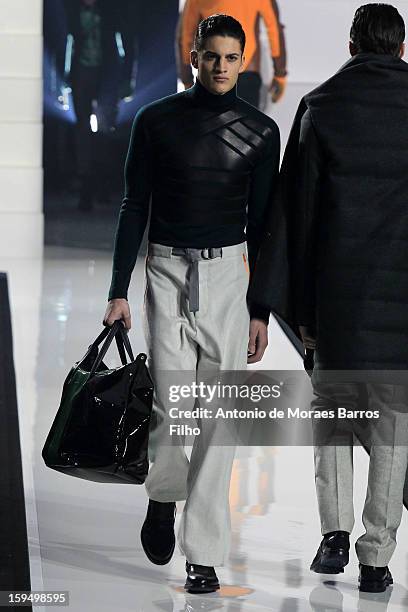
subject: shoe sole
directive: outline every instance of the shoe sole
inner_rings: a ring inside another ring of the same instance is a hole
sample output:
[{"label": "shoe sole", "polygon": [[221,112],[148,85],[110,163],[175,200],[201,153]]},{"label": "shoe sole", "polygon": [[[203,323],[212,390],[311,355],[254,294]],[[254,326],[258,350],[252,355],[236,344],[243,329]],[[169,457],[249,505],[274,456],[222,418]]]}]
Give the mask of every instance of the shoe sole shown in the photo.
[{"label": "shoe sole", "polygon": [[344,569],[342,568],[337,568],[319,565],[315,564],[317,565],[311,566],[310,565],[310,570],[316,573],[323,574],[335,574],[344,573]]},{"label": "shoe sole", "polygon": [[219,585],[211,587],[201,587],[203,588],[197,587],[190,587],[184,586],[184,588],[188,593],[193,594],[202,594],[214,592],[220,589]]},{"label": "shoe sole", "polygon": [[169,554],[164,560],[162,559],[158,560],[157,558],[152,557],[150,553],[149,553],[144,541],[143,532],[143,527],[140,536],[143,549],[150,562],[156,565],[165,565],[169,563],[173,555],[175,548],[175,541],[174,543],[170,553]]},{"label": "shoe sole", "polygon": [[393,578],[391,577],[383,581],[368,581],[362,584],[359,579],[359,591],[363,592],[376,593],[380,593],[385,591],[387,587],[393,585]]}]

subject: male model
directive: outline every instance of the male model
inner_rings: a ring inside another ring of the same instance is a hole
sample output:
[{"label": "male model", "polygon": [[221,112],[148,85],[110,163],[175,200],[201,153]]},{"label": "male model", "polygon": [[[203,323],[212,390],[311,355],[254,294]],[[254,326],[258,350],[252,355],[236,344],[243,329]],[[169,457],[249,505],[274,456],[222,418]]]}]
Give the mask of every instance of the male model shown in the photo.
[{"label": "male model", "polygon": [[[349,536],[353,527],[353,433],[360,434],[363,424],[371,447],[367,495],[363,515],[366,532],[355,543],[360,566],[359,588],[363,591],[382,592],[393,582],[388,566],[396,545],[396,535],[403,509],[403,490],[408,458],[408,393],[403,374],[408,368],[408,284],[407,280],[408,224],[407,208],[408,192],[405,153],[408,149],[408,65],[403,61],[405,30],[403,19],[394,7],[382,4],[369,4],[357,9],[351,30],[350,52],[352,57],[334,76],[302,99],[292,130],[282,167],[283,207],[286,214],[268,233],[253,287],[253,298],[267,305],[270,293],[276,292],[275,274],[267,269],[276,270],[275,253],[277,246],[275,227],[284,235],[287,222],[289,266],[291,274],[292,319],[299,328],[306,348],[315,350],[313,377],[315,410],[368,409],[379,414],[377,420],[350,420],[344,425],[342,443],[319,443],[320,427],[316,426],[315,467],[317,493],[323,539],[311,567],[315,572],[340,573],[349,560]],[[266,275],[274,283],[265,291]]]},{"label": "male model", "polygon": [[[104,0],[65,0],[65,4],[68,32],[66,47],[64,74],[64,83],[71,86],[76,119],[75,134],[75,145],[77,161],[77,170],[80,183],[80,196],[78,205],[81,210],[88,211],[92,209],[97,182],[92,169],[92,146],[94,141],[90,125],[90,117],[93,112],[93,102],[97,100],[99,131],[104,137],[96,144],[109,151],[109,132],[115,124],[120,96],[130,93],[130,78],[131,66],[124,50],[123,20],[118,5]],[[108,75],[109,87],[105,87]]]},{"label": "male model", "polygon": [[244,65],[244,69],[238,80],[238,95],[256,107],[260,106],[260,94],[262,82],[260,74],[260,17],[264,20],[266,26],[272,60],[274,68],[274,76],[269,88],[272,101],[276,102],[283,96],[286,84],[286,54],[284,30],[279,18],[279,10],[276,0],[186,0],[179,22],[177,32],[176,52],[179,76],[186,88],[191,87],[193,78],[190,62],[190,53],[198,23],[203,19],[215,13],[225,13],[231,15],[241,23],[246,35],[246,49]]},{"label": "male model", "polygon": [[[150,369],[155,385],[154,411],[159,418],[168,410],[168,389],[157,372],[168,370],[191,372],[192,381],[204,371],[246,369],[248,351],[250,363],[260,360],[267,344],[267,323],[269,311],[251,307],[251,322],[246,299],[250,269],[254,262],[278,173],[280,141],[276,123],[236,96],[236,82],[244,64],[245,34],[240,24],[228,15],[215,15],[199,23],[191,58],[192,64],[198,71],[198,79],[192,88],[150,104],[139,111],[134,122],[125,170],[126,188],[116,236],[112,278],[105,324],[121,318],[130,329],[130,313],[127,297],[128,286],[146,224],[151,200],[148,255],[146,265],[145,322]],[[176,500],[186,500],[179,533],[179,545],[186,558],[187,581],[186,588],[189,592],[210,592],[220,588],[214,566],[223,565],[227,557],[230,531],[228,495],[234,447],[211,445],[211,435],[203,422],[203,432],[195,438],[190,462],[182,445],[163,445],[152,430],[149,451],[152,464],[146,482],[149,504],[141,535],[144,551],[153,563],[164,564],[170,561],[175,546],[174,527]]]}]

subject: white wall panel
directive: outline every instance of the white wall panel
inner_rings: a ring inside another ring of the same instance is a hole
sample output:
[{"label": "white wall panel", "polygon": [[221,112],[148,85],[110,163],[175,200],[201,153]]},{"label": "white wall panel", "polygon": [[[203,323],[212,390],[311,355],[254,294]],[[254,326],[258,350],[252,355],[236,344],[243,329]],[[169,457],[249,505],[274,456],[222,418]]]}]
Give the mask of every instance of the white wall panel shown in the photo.
[{"label": "white wall panel", "polygon": [[1,93],[0,100],[0,122],[42,122],[42,83],[41,79],[0,78],[0,89]]},{"label": "white wall panel", "polygon": [[2,258],[38,258],[42,256],[43,234],[43,216],[35,213],[12,213],[2,212],[0,215],[0,269],[2,269]]},{"label": "white wall panel", "polygon": [[42,124],[20,123],[0,123],[0,166],[35,167],[41,167],[42,163]]},{"label": "white wall panel", "polygon": [[[355,10],[365,2],[359,0],[278,0],[281,12],[281,21],[284,22],[287,41],[289,80],[293,82],[304,83],[318,83],[326,79],[339,69],[341,65],[349,59],[348,45],[350,29]],[[408,0],[392,0],[390,3],[397,7],[408,26]]]},{"label": "white wall panel", "polygon": [[0,179],[1,193],[0,210],[7,210],[14,213],[18,212],[37,213],[42,213],[42,207],[43,170],[40,168],[30,168],[0,167]]},{"label": "white wall panel", "polygon": [[32,34],[42,34],[42,0],[0,0],[0,33],[13,32]]},{"label": "white wall panel", "polygon": [[0,202],[0,256],[17,257],[39,257],[42,253],[43,234],[42,191],[42,0],[0,0]]},{"label": "white wall panel", "polygon": [[42,38],[38,35],[12,34],[0,34],[0,77],[33,77],[42,78]]}]

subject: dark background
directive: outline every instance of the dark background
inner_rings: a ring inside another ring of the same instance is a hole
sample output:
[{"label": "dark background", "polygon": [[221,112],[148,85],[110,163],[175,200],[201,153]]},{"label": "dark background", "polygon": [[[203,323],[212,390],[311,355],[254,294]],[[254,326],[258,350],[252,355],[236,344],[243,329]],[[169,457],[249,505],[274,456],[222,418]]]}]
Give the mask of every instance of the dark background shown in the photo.
[{"label": "dark background", "polygon": [[110,250],[113,245],[113,237],[118,213],[123,193],[123,170],[133,118],[139,108],[145,104],[175,92],[177,88],[177,78],[174,49],[175,32],[178,15],[178,0],[105,0],[106,11],[112,11],[112,19],[119,20],[126,56],[124,66],[113,65],[104,66],[102,98],[108,99],[110,93],[118,90],[119,70],[133,76],[134,96],[130,102],[120,101],[115,130],[108,134],[97,133],[92,135],[92,161],[95,180],[95,201],[92,211],[82,211],[78,209],[78,182],[74,134],[76,119],[71,97],[69,110],[64,110],[58,99],[64,79],[64,64],[66,40],[69,29],[70,18],[78,9],[78,0],[44,0],[44,136],[43,154],[44,178],[45,244],[52,245],[104,249]]}]

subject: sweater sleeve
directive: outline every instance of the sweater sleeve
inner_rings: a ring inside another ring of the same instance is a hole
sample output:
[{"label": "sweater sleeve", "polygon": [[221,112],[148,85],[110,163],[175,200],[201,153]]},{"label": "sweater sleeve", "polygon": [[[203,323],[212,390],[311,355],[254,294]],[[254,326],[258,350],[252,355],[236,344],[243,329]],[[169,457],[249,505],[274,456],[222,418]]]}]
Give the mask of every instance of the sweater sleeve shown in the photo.
[{"label": "sweater sleeve", "polygon": [[[272,206],[278,182],[280,154],[280,139],[279,128],[274,123],[265,154],[255,168],[253,172],[250,190],[248,200],[248,206],[247,239],[249,260],[251,275],[253,274],[259,249],[263,236],[267,219],[270,214],[271,205]],[[251,317],[268,321],[270,310],[255,303],[251,302],[250,307]]]},{"label": "sweater sleeve", "polygon": [[291,326],[295,333],[299,332],[295,322],[293,281],[292,250],[291,245],[297,241],[294,235],[294,213],[292,209],[296,208],[298,193],[299,146],[301,122],[308,108],[302,99],[297,110],[286,146],[280,170],[279,181],[269,215],[265,225],[265,231],[259,251],[255,271],[252,276],[248,294],[251,302],[267,307],[284,320]]},{"label": "sweater sleeve", "polygon": [[248,209],[247,238],[250,268],[253,269],[257,256],[259,247],[262,239],[266,221],[271,205],[277,183],[279,171],[280,149],[280,139],[279,128],[274,123],[267,145],[265,153],[253,170],[251,184],[248,199]]},{"label": "sweater sleeve", "polygon": [[136,262],[137,256],[147,223],[152,185],[152,157],[146,131],[144,109],[140,109],[135,118],[133,123],[129,147],[125,165],[125,195],[120,209],[114,246],[112,278],[108,299],[123,298],[127,299],[127,294],[132,272]]}]

